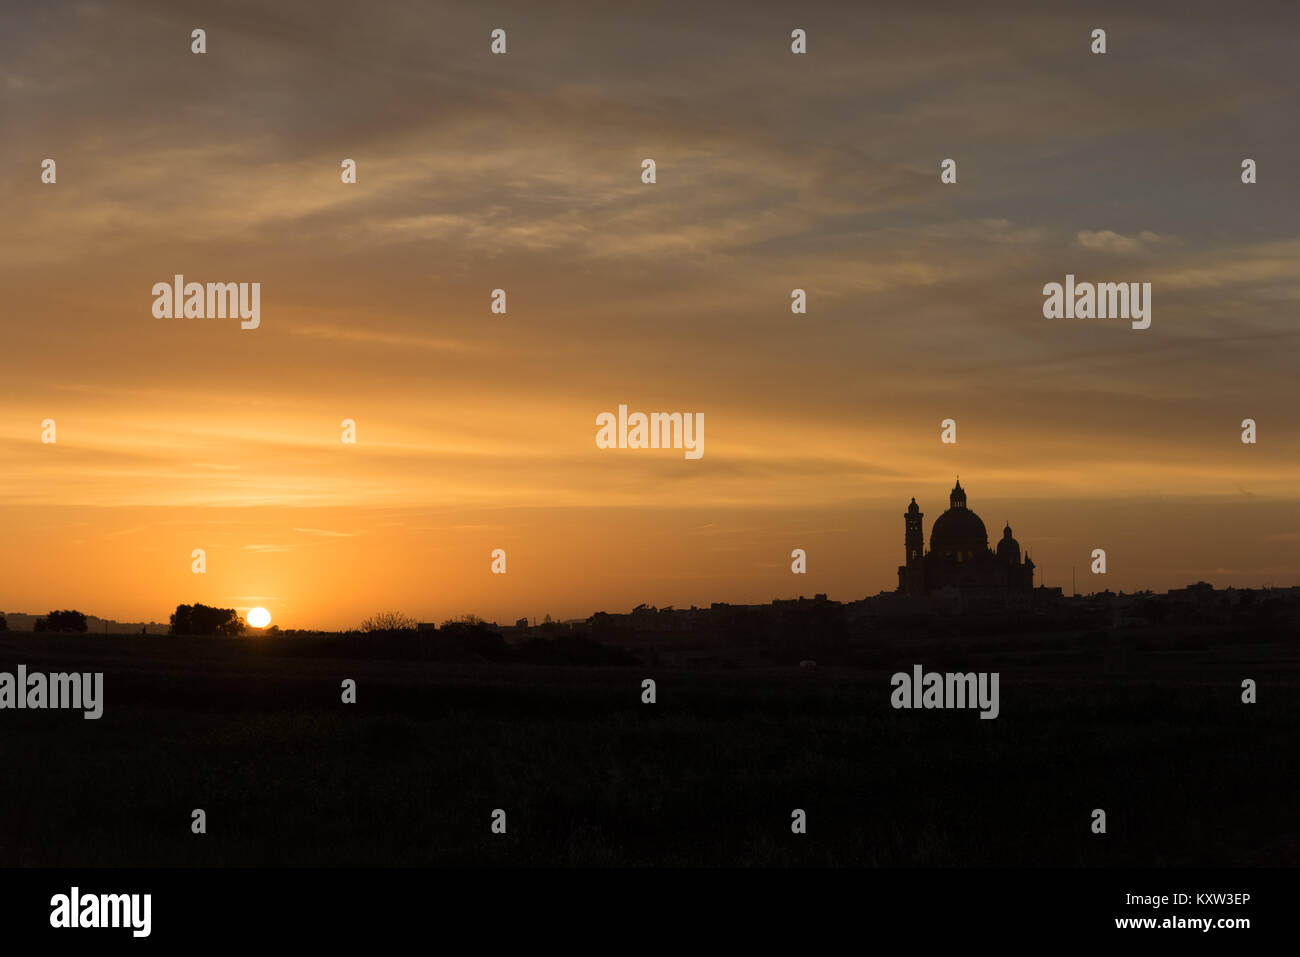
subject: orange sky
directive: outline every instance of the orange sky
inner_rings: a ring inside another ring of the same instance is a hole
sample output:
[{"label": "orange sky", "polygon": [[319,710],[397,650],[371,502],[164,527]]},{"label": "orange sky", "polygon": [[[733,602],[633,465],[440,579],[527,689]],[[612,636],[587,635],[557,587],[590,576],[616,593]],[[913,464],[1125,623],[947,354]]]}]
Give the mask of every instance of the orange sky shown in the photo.
[{"label": "orange sky", "polygon": [[[1081,589],[1300,583],[1300,481],[1295,379],[1299,248],[1292,112],[1294,14],[1248,34],[1208,7],[1182,4],[1178,31],[1116,7],[1105,11],[1113,53],[1088,55],[1090,20],[1018,4],[936,16],[758,5],[744,23],[686,5],[618,13],[515,5],[486,12],[300,3],[231,8],[143,2],[0,12],[0,182],[4,376],[0,384],[0,609],[36,613],[63,606],[124,620],[164,619],[179,601],[267,608],[284,627],[346,627],[381,609],[437,620],[471,611],[496,620],[827,592],[846,601],[895,585],[905,503],[915,494],[931,526],[957,473],[995,538],[1006,518],[1054,585],[1106,546],[1111,574]],[[1064,276],[1153,283],[1153,326],[1043,319],[1041,287]],[[243,332],[234,320],[154,319],[150,288],[179,272],[192,280],[262,282],[261,328]],[[596,448],[594,417],[623,403],[635,410],[705,413],[705,455]],[[509,29],[510,54],[490,57],[486,36],[498,24]],[[1259,160],[1260,183],[1243,187],[1236,172],[1243,155]],[[809,29],[809,55],[788,54],[790,26]],[[189,53],[189,29],[203,21],[210,53]],[[791,548],[809,549],[809,575],[789,574]],[[939,160],[958,159],[957,185],[939,184]],[[809,315],[790,315],[793,287],[809,291]],[[957,446],[939,444],[939,421],[958,420]],[[1259,445],[1239,442],[1242,418],[1259,421]],[[208,549],[208,575],[190,574],[191,549]],[[489,313],[490,290],[507,289],[509,314]],[[40,159],[58,160],[58,184],[40,184]],[[508,549],[508,575],[489,574],[494,547]],[[343,157],[358,160],[358,184],[338,182]],[[359,444],[340,443],[341,419],[357,420]],[[645,156],[657,159],[658,183],[639,182]],[[58,444],[40,444],[44,418],[57,421]]]}]

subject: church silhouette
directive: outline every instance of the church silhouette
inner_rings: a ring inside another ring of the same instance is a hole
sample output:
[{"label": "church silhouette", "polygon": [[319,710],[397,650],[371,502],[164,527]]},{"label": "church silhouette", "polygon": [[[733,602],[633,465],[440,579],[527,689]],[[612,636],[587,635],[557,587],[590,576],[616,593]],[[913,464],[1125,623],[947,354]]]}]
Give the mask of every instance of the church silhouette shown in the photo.
[{"label": "church silhouette", "polygon": [[899,582],[898,591],[905,595],[927,595],[947,587],[954,587],[966,591],[994,594],[1033,591],[1034,563],[1026,556],[1022,561],[1020,548],[1008,523],[995,551],[989,548],[987,532],[983,520],[967,506],[967,496],[958,479],[950,494],[950,506],[932,525],[929,551],[924,550],[923,515],[914,496],[905,515],[905,564],[898,567]]}]

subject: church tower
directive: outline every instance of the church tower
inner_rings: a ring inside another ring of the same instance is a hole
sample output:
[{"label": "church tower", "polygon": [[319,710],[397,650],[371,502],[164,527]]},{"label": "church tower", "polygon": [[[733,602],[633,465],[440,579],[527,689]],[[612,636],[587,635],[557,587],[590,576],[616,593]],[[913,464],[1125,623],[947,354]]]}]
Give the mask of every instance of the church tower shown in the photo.
[{"label": "church tower", "polygon": [[917,595],[924,593],[923,562],[924,553],[923,516],[913,496],[905,516],[905,564],[899,568],[899,590],[905,594]]},{"label": "church tower", "polygon": [[924,539],[922,527],[923,515],[913,497],[905,516],[905,535],[906,565],[910,567],[919,564],[923,554],[923,547]]}]

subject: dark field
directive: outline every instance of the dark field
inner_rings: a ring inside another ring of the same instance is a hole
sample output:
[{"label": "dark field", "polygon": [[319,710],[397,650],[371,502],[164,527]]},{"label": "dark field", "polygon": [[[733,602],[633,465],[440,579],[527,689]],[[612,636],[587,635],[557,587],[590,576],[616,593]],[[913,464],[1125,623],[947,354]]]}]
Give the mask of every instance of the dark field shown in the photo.
[{"label": "dark field", "polygon": [[[1300,661],[1294,639],[1244,639],[1224,630],[1121,637],[1052,636],[879,642],[816,672],[756,663],[713,669],[666,664],[598,668],[366,658],[362,643],[335,645],[325,657],[308,640],[0,635],[0,671],[105,671],[103,718],[87,722],[79,712],[0,711],[0,866],[635,865],[941,865],[1231,866],[1299,864]],[[977,711],[895,711],[889,706],[890,676],[919,662],[928,669],[1000,671],[1000,718],[980,721]],[[1242,704],[1240,683],[1247,676],[1259,682],[1259,704]],[[658,681],[658,704],[639,702],[643,677]],[[1090,834],[1091,809],[1106,809],[1108,834]],[[358,680],[358,704],[340,703],[342,679]],[[489,833],[493,808],[508,812],[508,834]],[[789,831],[793,808],[808,812],[808,834]],[[207,811],[208,834],[190,833],[193,808]]]}]

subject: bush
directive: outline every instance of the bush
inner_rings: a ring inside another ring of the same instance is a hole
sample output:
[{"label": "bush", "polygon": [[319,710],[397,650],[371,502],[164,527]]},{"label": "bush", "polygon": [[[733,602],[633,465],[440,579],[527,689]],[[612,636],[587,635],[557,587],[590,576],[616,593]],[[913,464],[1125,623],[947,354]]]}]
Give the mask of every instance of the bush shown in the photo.
[{"label": "bush", "polygon": [[73,610],[65,610],[61,611],[51,611],[46,617],[37,619],[34,625],[34,632],[72,633],[83,633],[87,631],[87,624],[86,617],[83,613]]},{"label": "bush", "polygon": [[234,609],[221,609],[197,603],[193,605],[178,605],[176,611],[170,617],[170,634],[177,635],[213,636],[217,635],[233,637],[243,632],[244,622]]},{"label": "bush", "polygon": [[359,630],[364,633],[371,634],[386,634],[415,631],[418,624],[416,620],[400,612],[383,612],[366,619],[361,623]]}]

